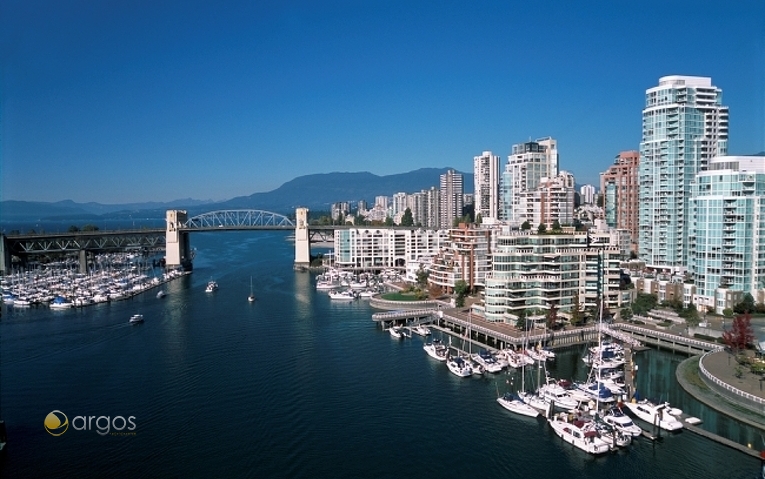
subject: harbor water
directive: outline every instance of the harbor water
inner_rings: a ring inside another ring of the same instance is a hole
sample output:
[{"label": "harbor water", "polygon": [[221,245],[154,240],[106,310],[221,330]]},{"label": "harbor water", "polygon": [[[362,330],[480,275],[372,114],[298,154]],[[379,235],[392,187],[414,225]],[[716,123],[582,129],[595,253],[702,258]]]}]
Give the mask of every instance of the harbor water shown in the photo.
[{"label": "harbor water", "polygon": [[[661,442],[637,438],[628,448],[594,458],[560,440],[543,420],[516,416],[496,404],[497,394],[518,386],[519,375],[500,374],[460,379],[425,354],[419,336],[398,342],[371,321],[373,310],[365,301],[337,302],[314,288],[314,274],[292,271],[294,248],[286,232],[195,232],[190,238],[197,251],[194,273],[164,285],[167,296],[159,300],[153,290],[128,300],[62,311],[4,306],[0,323],[0,414],[6,422],[9,445],[0,471],[3,477],[279,477],[300,478],[376,477],[693,478],[754,478],[760,471],[760,461],[692,433],[666,434]],[[697,404],[681,391],[674,378],[674,369],[685,356],[651,350],[638,353],[638,388],[644,396],[662,397],[737,441],[763,448],[760,434]],[[560,377],[582,377],[586,372],[579,347],[561,351],[550,372]],[[52,410],[65,414],[70,424],[59,436],[50,435],[43,423]],[[144,314],[145,323],[131,326],[127,320],[134,314]],[[205,285],[213,278],[220,286],[215,293],[205,293]],[[251,276],[257,301],[247,302]]]}]

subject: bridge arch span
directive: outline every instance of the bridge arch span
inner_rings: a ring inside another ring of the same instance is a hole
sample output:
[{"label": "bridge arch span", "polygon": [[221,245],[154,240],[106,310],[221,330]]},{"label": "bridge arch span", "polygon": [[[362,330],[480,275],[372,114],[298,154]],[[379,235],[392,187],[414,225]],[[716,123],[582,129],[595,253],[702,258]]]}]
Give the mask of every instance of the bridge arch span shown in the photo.
[{"label": "bridge arch span", "polygon": [[295,223],[286,216],[277,213],[261,210],[241,209],[239,210],[220,210],[204,213],[187,219],[183,224],[183,229],[188,230],[210,229],[217,228],[256,228],[261,227],[290,229],[295,228]]}]

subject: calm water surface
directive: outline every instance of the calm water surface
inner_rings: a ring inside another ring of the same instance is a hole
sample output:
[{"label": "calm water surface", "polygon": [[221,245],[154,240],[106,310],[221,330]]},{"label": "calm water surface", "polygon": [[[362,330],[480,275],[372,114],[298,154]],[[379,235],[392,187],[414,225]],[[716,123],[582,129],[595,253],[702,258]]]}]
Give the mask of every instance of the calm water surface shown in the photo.
[{"label": "calm water surface", "polygon": [[[4,308],[0,330],[0,406],[8,427],[9,451],[1,472],[4,477],[364,477],[437,477],[632,478],[679,477],[753,478],[759,470],[759,461],[686,431],[655,443],[638,438],[629,449],[593,459],[558,439],[544,421],[514,416],[495,403],[496,395],[520,379],[506,374],[461,380],[424,353],[420,337],[396,342],[371,322],[372,309],[365,302],[337,303],[314,289],[312,274],[292,272],[293,246],[281,232],[217,232],[192,234],[192,243],[198,250],[194,274],[166,285],[168,296],[160,301],[153,291],[130,300],[71,311]],[[682,407],[748,441],[760,436],[692,404],[674,383],[674,368],[684,357],[653,351],[639,354],[639,387],[654,395],[667,394]],[[75,416],[135,416],[135,435],[99,435],[94,423],[92,431],[70,428],[58,438],[48,434],[42,425],[47,413],[59,409],[72,421]],[[552,373],[566,377],[579,377],[586,372],[574,347],[560,354]],[[147,321],[138,327],[127,324],[129,316],[140,311]],[[212,277],[221,285],[217,292],[207,295],[203,288]],[[258,301],[247,303],[251,275]]]}]

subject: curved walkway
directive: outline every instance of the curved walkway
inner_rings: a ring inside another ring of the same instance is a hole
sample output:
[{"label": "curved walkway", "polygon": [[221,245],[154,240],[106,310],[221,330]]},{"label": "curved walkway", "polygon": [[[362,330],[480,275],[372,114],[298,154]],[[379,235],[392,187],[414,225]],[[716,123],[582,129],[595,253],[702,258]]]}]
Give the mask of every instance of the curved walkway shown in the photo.
[{"label": "curved walkway", "polygon": [[[676,378],[683,389],[697,400],[718,411],[753,427],[765,430],[765,406],[758,405],[753,402],[746,402],[743,397],[738,401],[733,402],[729,396],[725,396],[716,390],[711,388],[703,377],[699,366],[702,356],[694,356],[683,361],[678,367],[676,373]],[[723,383],[731,387],[765,400],[765,392],[759,388],[765,389],[765,384],[756,376],[750,372],[745,372],[741,378],[735,378],[735,368],[737,364],[734,357],[726,351],[718,351],[703,355],[703,365],[707,372]]]}]

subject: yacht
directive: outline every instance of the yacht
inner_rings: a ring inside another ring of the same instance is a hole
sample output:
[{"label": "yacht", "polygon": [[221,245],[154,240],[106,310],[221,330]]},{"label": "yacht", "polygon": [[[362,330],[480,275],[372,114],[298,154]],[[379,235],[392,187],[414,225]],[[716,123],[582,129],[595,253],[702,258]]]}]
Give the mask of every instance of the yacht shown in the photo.
[{"label": "yacht", "polygon": [[473,360],[484,368],[486,372],[493,373],[498,373],[502,371],[502,367],[496,360],[490,352],[483,350],[478,353],[471,356]]},{"label": "yacht", "polygon": [[419,335],[424,337],[425,336],[431,335],[431,333],[430,329],[425,326],[421,325],[419,325],[411,328],[412,332]]},{"label": "yacht", "polygon": [[506,393],[502,396],[497,398],[497,402],[503,407],[508,410],[515,413],[531,417],[537,417],[540,413],[535,409],[522,401],[518,396],[511,393]]},{"label": "yacht", "polygon": [[645,399],[636,402],[633,398],[633,402],[625,403],[624,406],[628,408],[631,413],[640,419],[652,425],[657,425],[663,429],[670,431],[674,431],[682,429],[683,425],[679,418],[683,411],[670,407],[669,403],[665,402],[657,404]]},{"label": "yacht", "polygon": [[472,375],[473,371],[469,364],[460,357],[458,356],[452,356],[447,359],[446,363],[449,370],[454,374],[460,377],[468,377]]},{"label": "yacht", "polygon": [[404,337],[403,331],[401,327],[399,326],[393,326],[388,329],[390,336],[397,339],[403,339]]},{"label": "yacht", "polygon": [[640,436],[642,433],[642,429],[637,425],[618,407],[612,407],[605,412],[602,417],[603,421],[618,430],[624,433],[629,434],[634,437]]},{"label": "yacht", "polygon": [[603,439],[598,431],[596,426],[592,421],[578,420],[569,421],[569,414],[564,412],[555,415],[547,420],[548,422],[558,436],[567,442],[588,453],[594,455],[604,454],[611,449],[611,445],[607,441]]},{"label": "yacht", "polygon": [[433,339],[432,341],[424,344],[423,348],[429,356],[439,361],[446,361],[447,358],[448,348],[444,345],[440,339]]},{"label": "yacht", "polygon": [[547,384],[543,385],[538,389],[538,393],[546,402],[551,404],[556,407],[565,411],[572,411],[579,406],[580,402],[573,398],[564,387],[554,381],[548,380]]},{"label": "yacht", "polygon": [[67,309],[73,307],[73,303],[69,301],[65,298],[61,296],[57,296],[50,302],[49,307],[52,309]]},{"label": "yacht", "polygon": [[144,318],[142,314],[135,314],[130,318],[129,323],[135,324],[144,322]]},{"label": "yacht", "polygon": [[212,292],[216,291],[218,289],[218,285],[216,281],[212,280],[208,282],[208,283],[205,291],[209,293]]},{"label": "yacht", "polygon": [[339,291],[333,290],[328,292],[329,297],[334,300],[356,300],[356,295],[351,290],[347,290]]},{"label": "yacht", "polygon": [[160,290],[157,294],[156,297],[159,299],[165,298],[166,294],[164,290]]}]

